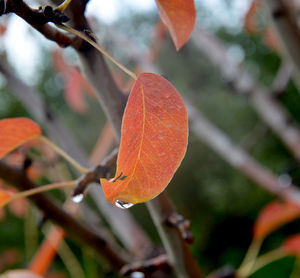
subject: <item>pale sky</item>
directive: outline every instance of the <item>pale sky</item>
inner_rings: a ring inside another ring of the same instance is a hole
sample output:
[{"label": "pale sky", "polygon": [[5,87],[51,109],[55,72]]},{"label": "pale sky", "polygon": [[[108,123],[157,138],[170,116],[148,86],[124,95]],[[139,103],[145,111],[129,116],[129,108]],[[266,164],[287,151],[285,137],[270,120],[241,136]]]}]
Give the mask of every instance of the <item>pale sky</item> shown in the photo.
[{"label": "pale sky", "polygon": [[[9,19],[9,28],[4,38],[0,38],[0,49],[5,48],[10,62],[18,71],[22,77],[29,82],[34,82],[37,68],[41,62],[38,58],[41,54],[41,45],[49,48],[53,47],[53,43],[46,40],[21,19],[16,16],[11,16]],[[156,10],[155,0],[90,0],[87,9],[87,16],[91,15],[95,16],[107,24],[113,23],[120,16],[122,12],[131,11],[144,13],[152,10]],[[218,24],[222,24],[231,28],[238,26],[243,18],[249,4],[250,0],[230,0],[233,8],[229,10],[226,5],[226,0],[195,0],[196,6],[202,5],[208,9],[211,14],[211,19],[218,18]],[[209,20],[207,21],[197,18],[201,26],[211,28],[215,22]],[[4,19],[0,17],[0,21]]]}]

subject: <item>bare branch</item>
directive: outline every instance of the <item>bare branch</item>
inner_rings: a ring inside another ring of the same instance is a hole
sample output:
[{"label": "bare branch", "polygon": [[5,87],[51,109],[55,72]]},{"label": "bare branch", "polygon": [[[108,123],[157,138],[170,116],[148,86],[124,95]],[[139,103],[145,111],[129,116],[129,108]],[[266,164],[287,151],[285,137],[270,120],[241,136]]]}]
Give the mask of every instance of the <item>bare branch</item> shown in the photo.
[{"label": "bare branch", "polygon": [[181,215],[178,212],[174,211],[169,215],[165,221],[167,225],[174,226],[178,231],[184,240],[189,244],[193,244],[194,240],[193,234],[192,233],[190,229],[190,221],[186,219]]},{"label": "bare branch", "polygon": [[111,168],[115,165],[118,152],[117,149],[107,156],[101,165],[99,165],[81,177],[79,181],[75,186],[74,190],[72,194],[73,197],[79,195],[84,194],[88,186],[92,183],[100,183],[100,178],[109,178],[111,175]]},{"label": "bare branch", "polygon": [[237,169],[254,182],[269,192],[281,198],[300,204],[300,191],[294,186],[289,184],[285,185],[279,182],[279,179],[276,175],[256,161],[240,148],[231,141],[228,136],[212,124],[196,109],[189,103],[185,101],[188,107],[189,114],[191,123],[191,127],[194,133],[198,135],[201,140],[215,151],[226,161],[232,166]]},{"label": "bare branch", "polygon": [[[24,2],[20,0],[7,0],[7,7],[6,11],[9,12],[14,13],[22,18],[33,27],[42,34],[48,39],[55,42],[62,47],[66,47],[72,44],[79,44],[79,40],[68,34],[59,30],[53,26],[48,23],[51,19],[45,12],[47,10],[40,10],[42,9],[36,10],[32,9]],[[68,20],[62,15],[62,21]]]},{"label": "bare branch", "polygon": [[145,274],[150,274],[160,269],[164,269],[164,272],[169,272],[171,271],[169,266],[168,257],[165,255],[160,255],[160,256],[147,260],[141,262],[137,262],[123,266],[121,270],[120,269],[120,274],[123,276],[128,276],[134,272],[141,272]]},{"label": "bare branch", "polygon": [[[298,161],[300,161],[300,129],[296,122],[292,120],[291,116],[285,108],[278,102],[267,88],[257,83],[243,65],[240,65],[227,55],[227,51],[224,45],[216,38],[210,35],[198,27],[194,32],[192,38],[193,41],[218,68],[227,81],[228,80],[234,89],[240,94],[248,97],[250,103],[260,116],[263,121],[269,126],[285,145]],[[275,80],[273,87],[278,86]]]}]

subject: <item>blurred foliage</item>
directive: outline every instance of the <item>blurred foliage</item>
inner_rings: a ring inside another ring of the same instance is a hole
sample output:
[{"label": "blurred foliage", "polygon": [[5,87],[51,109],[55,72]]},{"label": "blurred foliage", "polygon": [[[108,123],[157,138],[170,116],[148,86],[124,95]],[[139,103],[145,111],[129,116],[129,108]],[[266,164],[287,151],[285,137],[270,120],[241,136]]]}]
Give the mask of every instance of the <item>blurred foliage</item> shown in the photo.
[{"label": "blurred foliage", "polygon": [[[167,190],[180,212],[192,222],[192,230],[195,236],[195,243],[191,248],[205,273],[226,265],[239,266],[251,241],[253,223],[260,209],[273,198],[230,166],[198,139],[191,130],[187,155]],[[181,93],[192,99],[194,104],[215,124],[230,136],[235,143],[244,146],[248,146],[247,151],[264,165],[279,174],[288,173],[296,185],[300,182],[300,173],[298,165],[276,137],[262,122],[245,98],[234,94],[224,81],[218,71],[200,51],[190,42],[177,54],[169,37],[163,44],[158,58],[156,62],[165,77],[172,82]],[[89,110],[86,115],[78,115],[69,108],[63,97],[63,79],[54,72],[49,51],[45,48],[39,73],[39,78],[36,88],[62,122],[82,144],[87,152],[91,151],[104,124],[105,118],[98,104],[91,99],[88,100]],[[259,36],[250,36],[242,31],[234,32],[222,27],[215,30],[215,34],[228,46],[234,45],[242,49],[247,67],[258,80],[267,86],[271,84],[280,63],[280,58],[266,47]],[[115,25],[116,29],[124,33],[144,49],[151,43],[151,34],[157,15],[149,14],[143,15],[125,14]],[[24,239],[24,221],[7,212],[5,219],[1,220],[0,237],[0,257],[9,248],[17,248],[25,255],[26,236]],[[67,240],[89,277],[109,277],[107,265],[102,266],[92,252],[80,247],[73,242]],[[0,118],[19,116],[30,116],[30,111],[26,111],[2,81],[0,104]],[[288,258],[269,265],[251,277],[256,278],[276,278],[289,277],[293,267],[294,259]],[[279,99],[296,120],[300,122],[300,95],[291,81],[287,89]],[[262,248],[264,252],[278,247],[284,238],[299,231],[300,222],[296,221],[273,233],[265,242]],[[131,209],[132,212],[151,237],[158,243],[159,238],[144,205],[137,205]],[[58,258],[50,271],[62,271],[68,275],[62,261]],[[115,46],[110,50],[116,56],[126,60],[126,51]],[[6,267],[26,267],[28,260],[24,255],[14,264]],[[41,216],[35,212],[34,220],[38,225]],[[201,16],[209,15],[204,11],[200,11]],[[41,231],[37,240],[43,240]]]}]

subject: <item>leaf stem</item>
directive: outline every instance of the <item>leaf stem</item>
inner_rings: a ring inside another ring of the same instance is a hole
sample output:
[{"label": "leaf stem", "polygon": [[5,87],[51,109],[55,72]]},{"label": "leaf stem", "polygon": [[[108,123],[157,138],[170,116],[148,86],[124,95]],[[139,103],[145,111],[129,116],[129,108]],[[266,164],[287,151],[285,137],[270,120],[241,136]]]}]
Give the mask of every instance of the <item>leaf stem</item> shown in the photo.
[{"label": "leaf stem", "polygon": [[79,171],[80,173],[85,174],[89,172],[89,170],[81,165],[75,160],[70,156],[63,150],[54,143],[47,138],[43,136],[39,136],[38,139],[39,139],[45,143],[55,151],[63,157]]},{"label": "leaf stem", "polygon": [[10,202],[16,199],[28,197],[39,193],[47,191],[61,188],[74,187],[77,182],[77,180],[70,180],[72,181],[67,181],[50,184],[35,188],[17,193],[13,195],[4,203],[0,206],[2,207],[9,203]]},{"label": "leaf stem", "polygon": [[256,239],[254,238],[251,243],[246,254],[244,259],[239,268],[237,271],[238,275],[238,277],[247,277],[253,266],[255,264],[256,258],[259,252],[260,248],[262,244],[262,239]]},{"label": "leaf stem", "polygon": [[56,25],[56,26],[77,36],[84,40],[90,44],[94,47],[101,53],[105,56],[112,62],[128,75],[135,80],[137,79],[137,78],[136,74],[124,66],[112,56],[104,49],[91,39],[83,33],[65,25],[57,24]]},{"label": "leaf stem", "polygon": [[55,10],[60,12],[64,12],[64,11],[68,6],[71,2],[73,0],[65,0],[63,3],[58,6]]},{"label": "leaf stem", "polygon": [[285,251],[281,248],[278,248],[265,254],[259,257],[258,258],[255,263],[251,270],[248,274],[247,276],[249,276],[256,272],[258,270],[262,268],[268,264],[280,259],[284,258],[284,257],[288,256],[288,254],[284,252]]}]

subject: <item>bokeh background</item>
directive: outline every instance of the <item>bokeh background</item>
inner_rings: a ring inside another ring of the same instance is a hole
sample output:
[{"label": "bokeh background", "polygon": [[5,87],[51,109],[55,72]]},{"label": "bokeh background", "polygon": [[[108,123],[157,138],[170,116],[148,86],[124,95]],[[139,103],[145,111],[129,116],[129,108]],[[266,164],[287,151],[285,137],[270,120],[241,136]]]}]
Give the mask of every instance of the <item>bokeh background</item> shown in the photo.
[{"label": "bokeh background", "polygon": [[[248,99],[233,92],[228,81],[223,78],[218,70],[194,43],[190,42],[177,53],[168,34],[158,42],[155,31],[158,15],[154,0],[140,1],[118,0],[110,1],[90,0],[87,12],[101,45],[132,70],[137,66],[127,53],[126,45],[116,44],[112,38],[111,33],[120,33],[145,53],[152,45],[158,45],[157,55],[153,62],[160,70],[164,77],[171,81],[181,94],[188,97],[208,119],[223,131],[239,146],[243,148],[262,164],[276,173],[280,177],[297,185],[300,181],[299,165],[273,133],[264,123],[251,106]],[[191,220],[195,242],[191,248],[205,274],[226,265],[238,268],[248,248],[252,238],[252,227],[261,208],[275,198],[249,180],[241,173],[232,167],[191,132],[186,157],[167,190],[182,215]],[[55,44],[48,41],[20,19],[13,15],[5,15],[0,18],[0,24],[6,27],[6,31],[0,38],[0,52],[3,59],[7,60],[17,75],[41,94],[63,124],[80,142],[87,153],[91,152],[106,121],[103,113],[97,102],[87,94],[83,95],[88,109],[80,113],[76,112],[65,99],[65,80],[62,74],[58,72],[53,61],[53,52],[59,50]],[[249,34],[244,27],[245,15],[251,3],[247,0],[196,0],[197,12],[197,25],[220,39],[228,49],[227,54],[246,67],[256,80],[269,88],[281,63],[280,55],[264,40],[263,31],[269,23],[261,10],[256,34]],[[17,213],[11,207],[1,210],[0,231],[0,272],[14,268],[24,268],[31,259],[44,235],[39,226],[41,216],[32,205],[23,204]],[[32,117],[15,96],[0,73],[0,118],[25,116]],[[82,248],[72,241],[67,240],[87,277],[109,277],[107,270],[88,249]],[[300,273],[294,258],[285,258],[266,267],[254,274],[252,278],[268,278],[299,277]],[[290,112],[296,121],[300,121],[300,94],[291,80],[284,92],[277,96],[278,101]],[[299,231],[300,221],[294,221],[269,235],[262,247],[262,252],[278,247],[285,238]],[[130,209],[138,221],[158,244],[159,238],[144,205],[137,205]],[[62,259],[58,256],[51,268],[52,277],[71,277]],[[66,63],[70,66],[78,67],[78,59],[72,49],[64,49],[62,54]],[[31,7],[42,4],[37,1],[29,1]],[[56,199],[63,199],[58,193],[51,193]],[[39,178],[44,182],[49,182],[47,175]],[[121,82],[126,82],[126,76]]]}]

